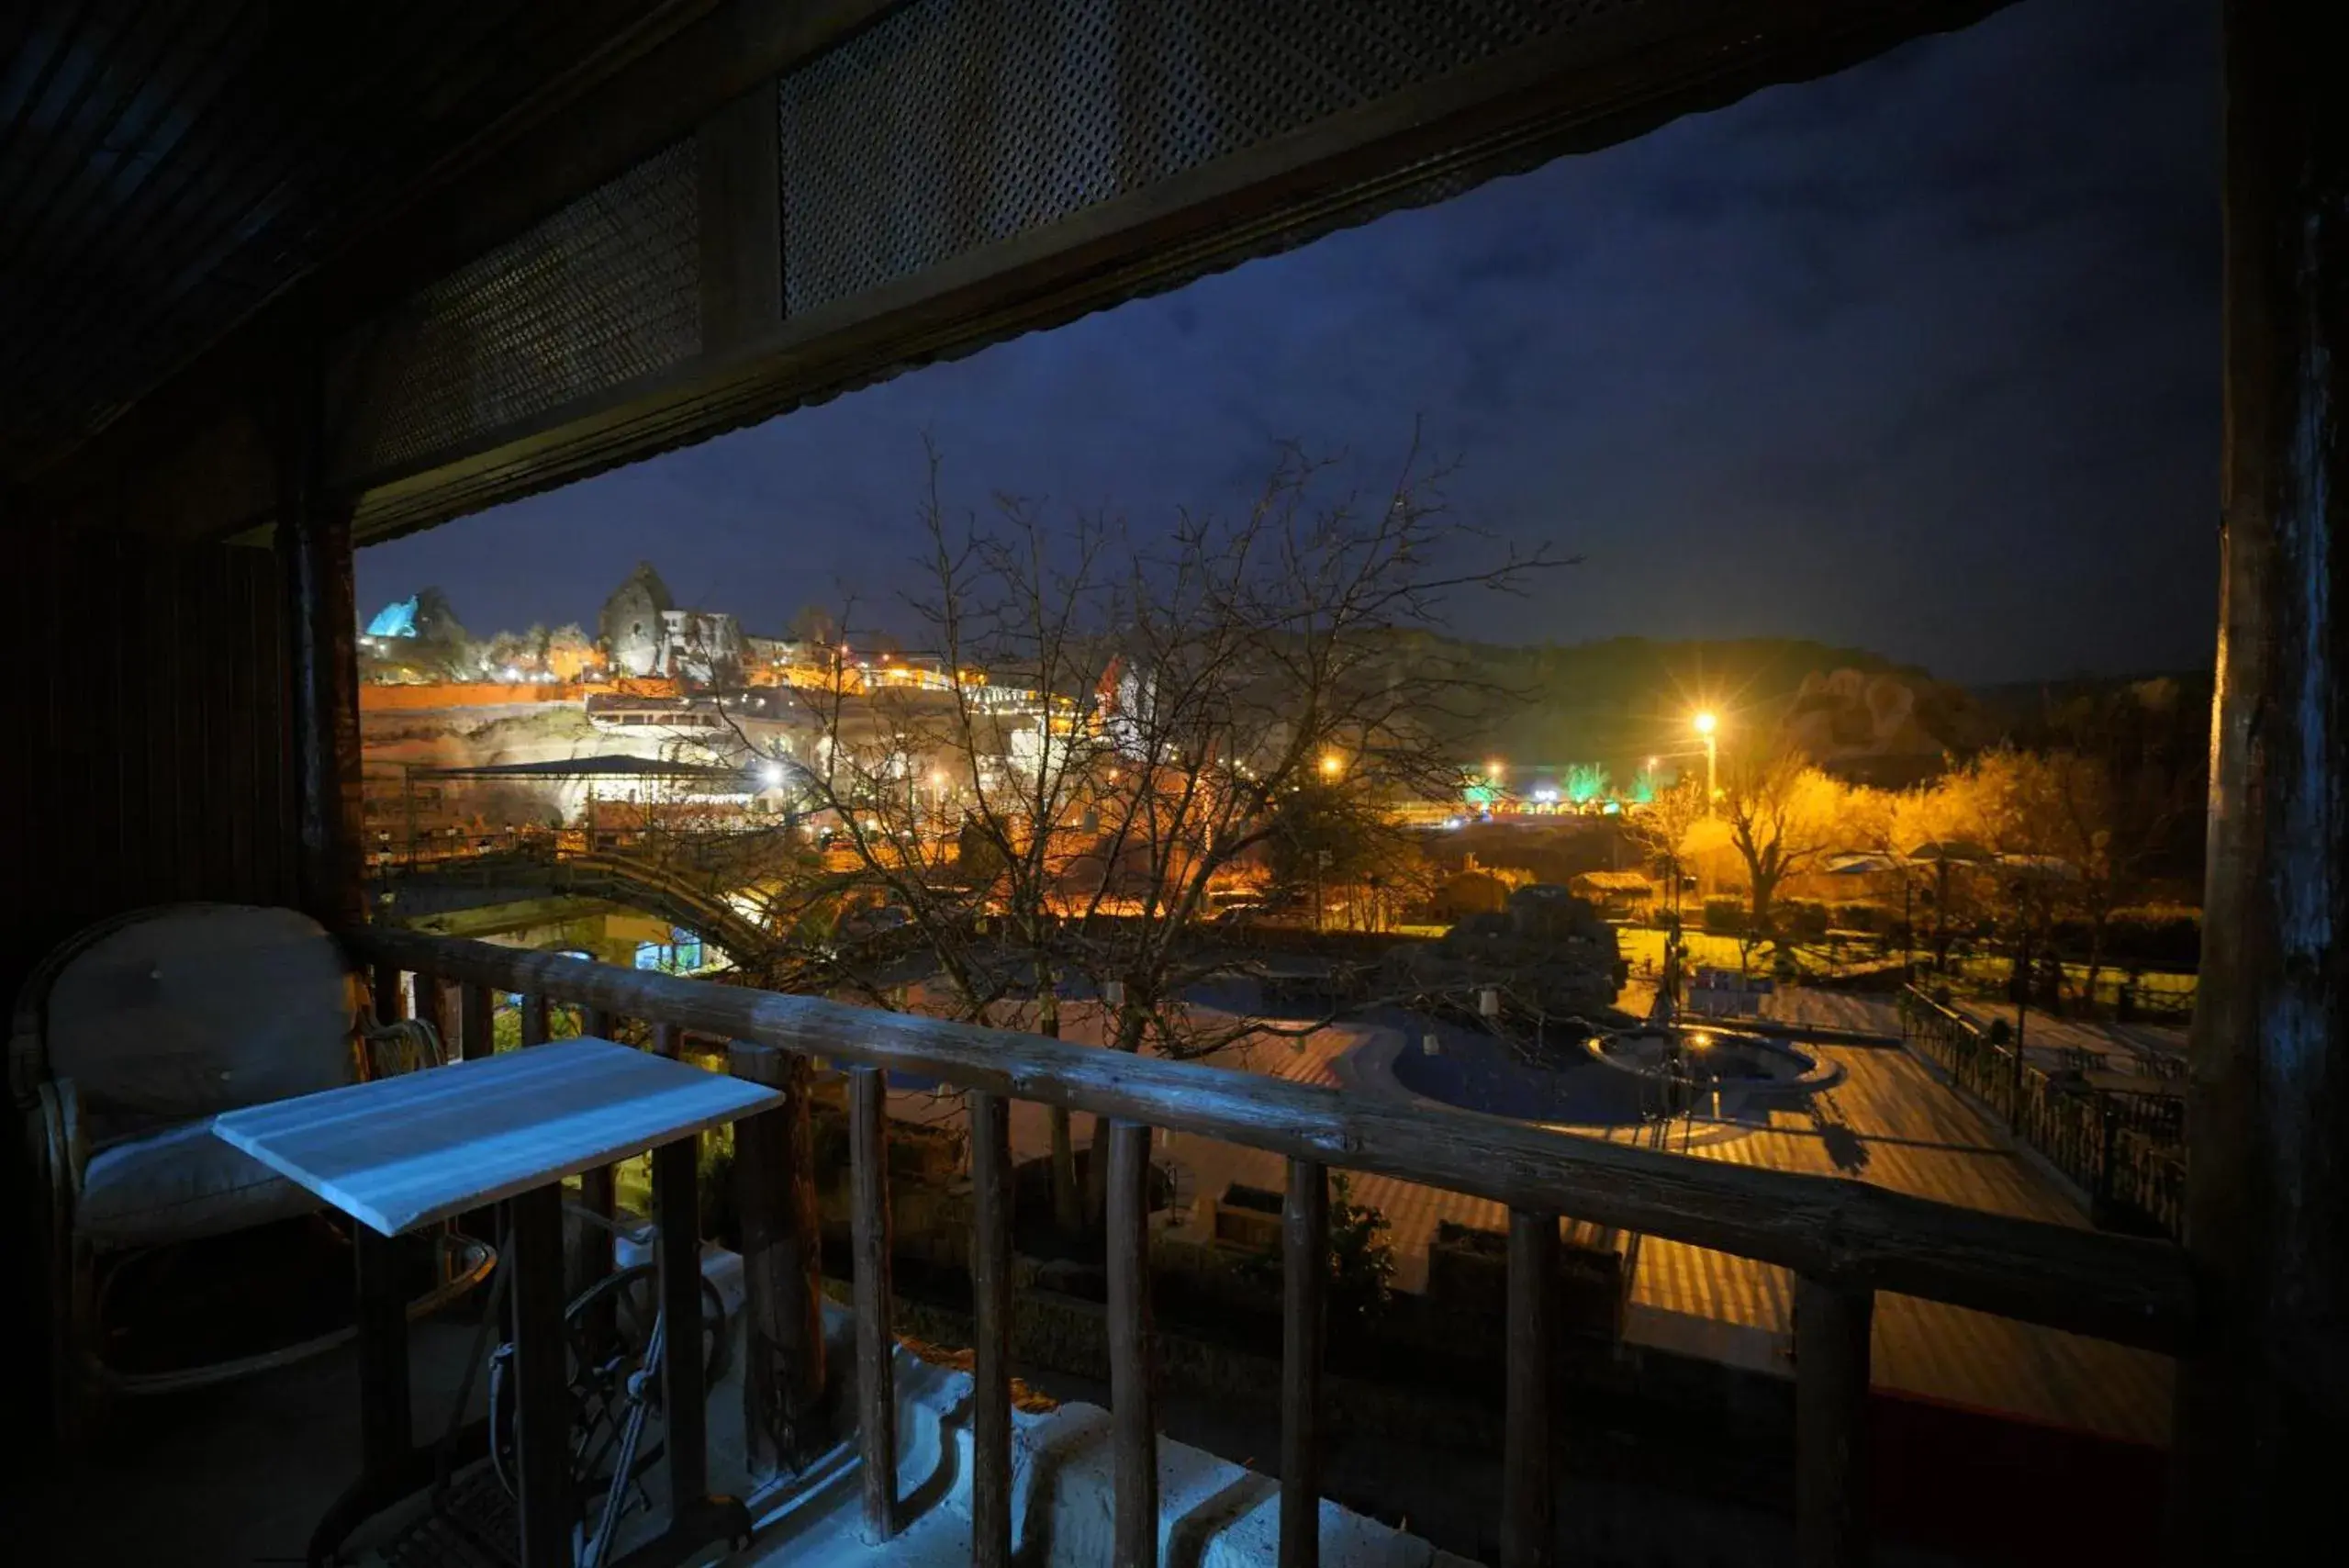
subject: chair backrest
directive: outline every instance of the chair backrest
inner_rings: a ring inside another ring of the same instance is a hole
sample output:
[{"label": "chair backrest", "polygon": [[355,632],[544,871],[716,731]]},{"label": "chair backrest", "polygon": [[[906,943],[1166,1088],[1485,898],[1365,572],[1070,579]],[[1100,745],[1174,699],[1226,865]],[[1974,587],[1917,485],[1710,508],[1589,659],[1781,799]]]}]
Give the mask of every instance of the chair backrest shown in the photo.
[{"label": "chair backrest", "polygon": [[353,1078],[352,1036],[361,999],[357,980],[330,934],[306,915],[285,908],[182,903],[115,922],[60,964],[48,989],[41,1025],[48,1073],[75,1081],[94,1145],[133,1131],[343,1085]]}]

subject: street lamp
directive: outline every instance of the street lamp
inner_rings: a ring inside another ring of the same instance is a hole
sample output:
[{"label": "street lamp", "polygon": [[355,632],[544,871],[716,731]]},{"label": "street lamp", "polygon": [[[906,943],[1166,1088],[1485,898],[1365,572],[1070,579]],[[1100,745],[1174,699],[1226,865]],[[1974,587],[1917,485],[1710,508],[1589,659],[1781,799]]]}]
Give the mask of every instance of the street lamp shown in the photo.
[{"label": "street lamp", "polygon": [[1335,779],[1342,773],[1344,766],[1342,758],[1334,752],[1324,754],[1320,760],[1320,770],[1326,778]]},{"label": "street lamp", "polygon": [[1692,720],[1694,728],[1704,740],[1707,767],[1706,783],[1707,817],[1714,814],[1714,801],[1717,796],[1717,717],[1707,710],[1696,711]]}]

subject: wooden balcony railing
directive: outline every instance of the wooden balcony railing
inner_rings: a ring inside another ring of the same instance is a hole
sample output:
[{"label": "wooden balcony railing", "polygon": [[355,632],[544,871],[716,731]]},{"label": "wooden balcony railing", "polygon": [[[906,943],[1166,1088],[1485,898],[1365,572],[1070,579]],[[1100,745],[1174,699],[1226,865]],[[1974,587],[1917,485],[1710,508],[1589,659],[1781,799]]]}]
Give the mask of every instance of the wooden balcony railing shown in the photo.
[{"label": "wooden balcony railing", "polygon": [[[349,936],[386,997],[412,972],[421,1005],[444,1012],[444,986],[457,985],[464,1055],[487,1054],[493,990],[522,996],[525,1041],[543,1039],[548,1002],[582,1007],[595,1033],[625,1017],[647,1022],[672,1051],[679,1029],[733,1041],[732,1069],[768,1082],[802,1082],[811,1057],[848,1070],[860,1431],[867,1529],[884,1537],[895,1529],[885,1070],[921,1074],[968,1092],[974,1200],[975,1401],[974,1563],[995,1568],[1011,1562],[1009,1102],[1024,1099],[1108,1117],[1108,1255],[1117,1564],[1156,1564],[1158,1497],[1147,1292],[1147,1168],[1153,1129],[1173,1128],[1286,1158],[1281,1564],[1299,1568],[1316,1563],[1323,1280],[1329,1168],[1379,1173],[1490,1199],[1510,1208],[1502,1560],[1512,1568],[1548,1562],[1550,1545],[1550,1301],[1560,1215],[1778,1264],[1796,1273],[1796,1530],[1801,1562],[1818,1568],[1865,1560],[1864,1428],[1874,1295],[1888,1290],[2175,1354],[2187,1348],[2197,1312],[2184,1256],[2171,1245],[1970,1211],[1841,1179],[1773,1171],[1593,1140],[1469,1113],[1382,1103],[1269,1077],[1119,1053],[1029,1035],[595,964],[560,956],[373,928]],[[801,1238],[791,1267],[811,1274],[812,1175],[803,1119],[797,1130],[744,1126],[757,1152],[739,1157],[746,1237],[789,1231]],[[790,1272],[749,1269],[754,1321],[813,1311]]]}]

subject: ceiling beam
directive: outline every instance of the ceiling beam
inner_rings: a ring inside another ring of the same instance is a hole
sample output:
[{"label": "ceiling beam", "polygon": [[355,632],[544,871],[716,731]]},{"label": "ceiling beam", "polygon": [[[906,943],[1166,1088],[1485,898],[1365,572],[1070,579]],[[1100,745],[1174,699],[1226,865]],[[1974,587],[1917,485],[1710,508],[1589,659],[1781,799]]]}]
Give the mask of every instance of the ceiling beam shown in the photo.
[{"label": "ceiling beam", "polygon": [[[342,474],[362,543],[378,541],[562,484],[899,373],[1197,277],[1400,207],[1443,198],[1482,180],[1632,138],[1680,116],[1720,106],[1766,85],[1822,76],[1918,36],[1973,23],[2008,0],[1672,0],[1614,12],[1083,208],[1071,215],[783,319],[741,312],[739,296],[704,299],[703,320],[731,326],[687,361],[490,431],[457,448],[417,454],[389,471]],[[748,88],[844,39],[892,7],[887,0],[806,6],[730,6],[546,124],[472,184],[413,207],[379,257],[319,280],[323,319],[349,323],[397,295],[421,254],[445,269],[705,120]],[[213,537],[253,525],[269,499],[223,487],[195,510],[178,505],[175,532]],[[141,448],[121,444],[71,479],[129,472]],[[935,200],[935,193],[881,190],[876,202]],[[734,278],[766,276],[767,258],[753,256]],[[71,501],[72,482],[46,493]],[[705,145],[700,167],[722,166]]]},{"label": "ceiling beam", "polygon": [[482,253],[694,128],[723,104],[864,27],[903,0],[676,0],[440,162],[396,201],[340,239],[327,259],[63,459],[22,482],[29,505],[67,520],[142,531],[167,517],[173,532],[216,532],[224,520],[200,499],[139,482],[170,449],[222,436],[249,447],[245,430],[269,415],[269,395],[289,344],[336,336],[457,265]]}]

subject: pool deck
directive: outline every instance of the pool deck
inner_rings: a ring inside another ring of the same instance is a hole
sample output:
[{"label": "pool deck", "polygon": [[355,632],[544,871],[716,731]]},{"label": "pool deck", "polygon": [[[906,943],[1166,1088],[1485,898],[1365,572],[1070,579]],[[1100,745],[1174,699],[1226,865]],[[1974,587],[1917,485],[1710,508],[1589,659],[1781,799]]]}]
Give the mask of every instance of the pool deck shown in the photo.
[{"label": "pool deck", "polygon": [[[1898,1047],[1830,1045],[1813,1047],[1845,1067],[1845,1080],[1804,1108],[1770,1112],[1767,1126],[1708,1144],[1702,1119],[1692,1154],[1771,1169],[1854,1177],[1900,1193],[2086,1229],[2086,1215],[2060,1185],[2016,1151],[2001,1126],[1960,1098]],[[2170,1431],[2171,1359],[1914,1298],[1887,1294],[1879,1297],[1872,1345],[1877,1385],[2131,1440],[2165,1444]],[[1640,1246],[1628,1337],[1633,1341],[1790,1373],[1792,1280],[1785,1269],[1650,1238]],[[1427,1243],[1440,1221],[1502,1229],[1504,1208],[1483,1200],[1370,1174],[1352,1178],[1353,1197],[1386,1214],[1398,1256],[1397,1286],[1417,1290],[1426,1281]],[[1219,1193],[1228,1182],[1280,1189],[1285,1177],[1278,1157],[1180,1133],[1162,1137],[1158,1150],[1181,1170],[1180,1197]],[[1366,1028],[1342,1025],[1321,1030],[1297,1046],[1257,1045],[1226,1062],[1297,1081],[1339,1087],[1338,1058],[1366,1037]],[[1897,1035],[1889,1000],[1809,991],[1787,999],[1806,1022]],[[1048,1121],[1042,1106],[1015,1104],[1012,1140],[1022,1158],[1048,1151]],[[901,1096],[900,1113],[924,1121],[958,1114],[923,1096]],[[1639,1129],[1625,1126],[1611,1136],[1628,1140]],[[1091,1136],[1086,1118],[1079,1118],[1078,1139]]]}]

